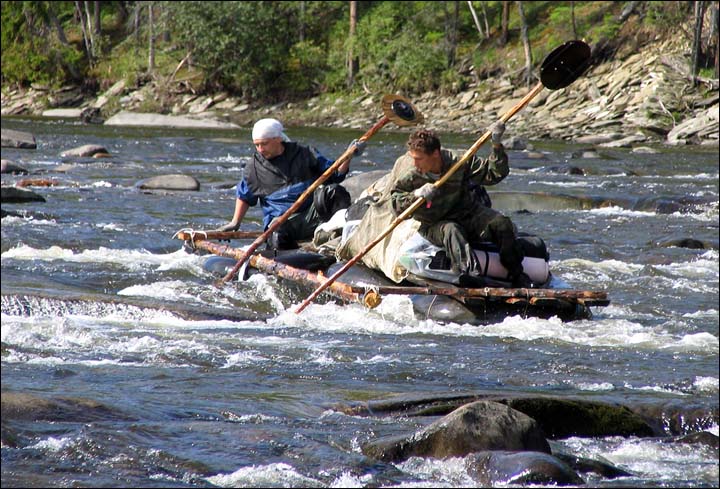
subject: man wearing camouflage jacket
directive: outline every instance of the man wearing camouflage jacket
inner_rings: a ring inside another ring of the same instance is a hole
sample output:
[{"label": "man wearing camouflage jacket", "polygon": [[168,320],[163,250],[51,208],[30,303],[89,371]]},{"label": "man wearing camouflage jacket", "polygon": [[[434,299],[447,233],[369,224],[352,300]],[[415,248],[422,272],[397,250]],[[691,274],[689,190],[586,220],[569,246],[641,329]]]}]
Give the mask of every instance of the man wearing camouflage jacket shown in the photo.
[{"label": "man wearing camouflage jacket", "polygon": [[450,260],[451,269],[461,275],[461,283],[473,284],[482,274],[482,269],[472,248],[473,243],[490,241],[499,247],[501,264],[508,270],[508,278],[515,287],[531,287],[531,281],[523,271],[524,248],[516,241],[516,228],[509,218],[486,206],[472,189],[471,183],[482,186],[496,184],[509,173],[508,158],[501,141],[505,125],[499,121],[492,129],[493,152],[486,161],[476,156],[462,168],[457,171],[439,188],[434,185],[458,160],[458,156],[450,151],[442,149],[440,141],[434,132],[427,130],[418,130],[411,135],[408,141],[408,152],[397,161],[395,166],[402,165],[404,169],[395,182],[390,194],[392,208],[395,215],[399,215],[422,196],[427,202],[415,211],[412,217],[421,223],[419,231],[428,241],[446,250]]}]

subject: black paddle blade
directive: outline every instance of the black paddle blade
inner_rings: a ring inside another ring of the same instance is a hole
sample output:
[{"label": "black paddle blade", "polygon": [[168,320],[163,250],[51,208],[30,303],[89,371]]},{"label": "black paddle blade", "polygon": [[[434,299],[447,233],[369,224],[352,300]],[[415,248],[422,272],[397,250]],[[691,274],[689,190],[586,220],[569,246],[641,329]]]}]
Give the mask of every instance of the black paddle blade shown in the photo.
[{"label": "black paddle blade", "polygon": [[413,107],[409,104],[402,100],[395,100],[391,105],[391,109],[394,114],[406,121],[410,121],[415,119],[415,112]]},{"label": "black paddle blade", "polygon": [[407,126],[416,125],[422,123],[424,119],[422,114],[415,108],[411,101],[401,96],[397,95],[386,94],[383,98],[382,103],[385,116],[395,123],[400,126]]},{"label": "black paddle blade", "polygon": [[582,41],[574,40],[565,43],[553,50],[544,60],[540,70],[540,78],[543,85],[548,89],[555,90],[563,88],[569,85],[577,79],[588,68],[591,56],[591,51],[589,45]]}]

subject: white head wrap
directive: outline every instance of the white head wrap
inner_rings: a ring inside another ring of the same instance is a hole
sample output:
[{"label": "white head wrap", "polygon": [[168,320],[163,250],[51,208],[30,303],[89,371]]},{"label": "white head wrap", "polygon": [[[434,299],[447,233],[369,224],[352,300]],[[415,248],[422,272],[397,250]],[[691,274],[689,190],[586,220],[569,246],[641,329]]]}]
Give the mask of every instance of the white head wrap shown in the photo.
[{"label": "white head wrap", "polygon": [[291,141],[284,132],[284,128],[280,121],[272,118],[265,118],[257,121],[254,126],[252,132],[252,140],[276,138],[280,137],[284,141]]}]

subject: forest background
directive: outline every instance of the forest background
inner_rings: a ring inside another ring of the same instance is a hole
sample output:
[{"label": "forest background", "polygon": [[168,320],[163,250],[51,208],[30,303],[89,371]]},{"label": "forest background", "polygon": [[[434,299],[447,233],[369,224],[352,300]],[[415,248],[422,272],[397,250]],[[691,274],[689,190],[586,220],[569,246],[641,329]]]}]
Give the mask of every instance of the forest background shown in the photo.
[{"label": "forest background", "polygon": [[[391,92],[412,96],[430,91],[448,97],[500,74],[518,86],[533,84],[532,70],[555,47],[568,39],[583,39],[591,45],[594,63],[603,63],[623,54],[642,51],[645,44],[666,39],[685,40],[691,59],[689,77],[718,79],[718,2],[591,1],[587,2],[413,1],[265,1],[254,2],[76,1],[2,1],[2,92],[34,88],[46,91],[52,107],[52,92],[68,86],[78,86],[82,95],[75,103],[98,95],[123,79],[126,91],[152,83],[155,96],[144,99],[138,111],[167,113],[180,96],[223,92],[254,105],[296,101],[319,96],[350,101],[359,96]],[[105,118],[120,110],[119,96],[102,106]]]}]

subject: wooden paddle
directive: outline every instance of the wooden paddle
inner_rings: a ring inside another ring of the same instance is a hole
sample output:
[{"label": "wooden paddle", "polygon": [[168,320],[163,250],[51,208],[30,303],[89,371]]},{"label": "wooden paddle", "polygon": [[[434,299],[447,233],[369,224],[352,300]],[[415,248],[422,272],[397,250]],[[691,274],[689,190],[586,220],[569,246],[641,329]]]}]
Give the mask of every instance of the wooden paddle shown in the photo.
[{"label": "wooden paddle", "polygon": [[[578,78],[589,65],[590,55],[590,47],[582,41],[569,41],[552,51],[544,60],[540,72],[540,81],[520,102],[501,117],[499,121],[506,122],[529,103],[544,88],[555,90],[566,87]],[[394,220],[383,232],[331,276],[296,308],[295,312],[300,313],[323,291],[356,263],[376,245],[388,235],[404,220],[408,218],[426,201],[420,196],[414,203]],[[447,173],[433,185],[437,188],[441,187],[454,173],[465,165],[485,142],[491,137],[491,131],[486,131],[447,172]]]},{"label": "wooden paddle", "polygon": [[[255,240],[238,260],[234,268],[223,277],[221,283],[231,280],[237,273],[250,255],[279,227],[289,219],[301,206],[309,196],[343,164],[352,157],[355,149],[349,146],[344,153],[309,187],[304,191],[293,205],[281,216],[273,220],[268,229]],[[417,125],[423,121],[423,116],[408,99],[398,95],[386,94],[382,100],[382,107],[385,115],[358,140],[365,142],[391,121],[400,126]]]}]

